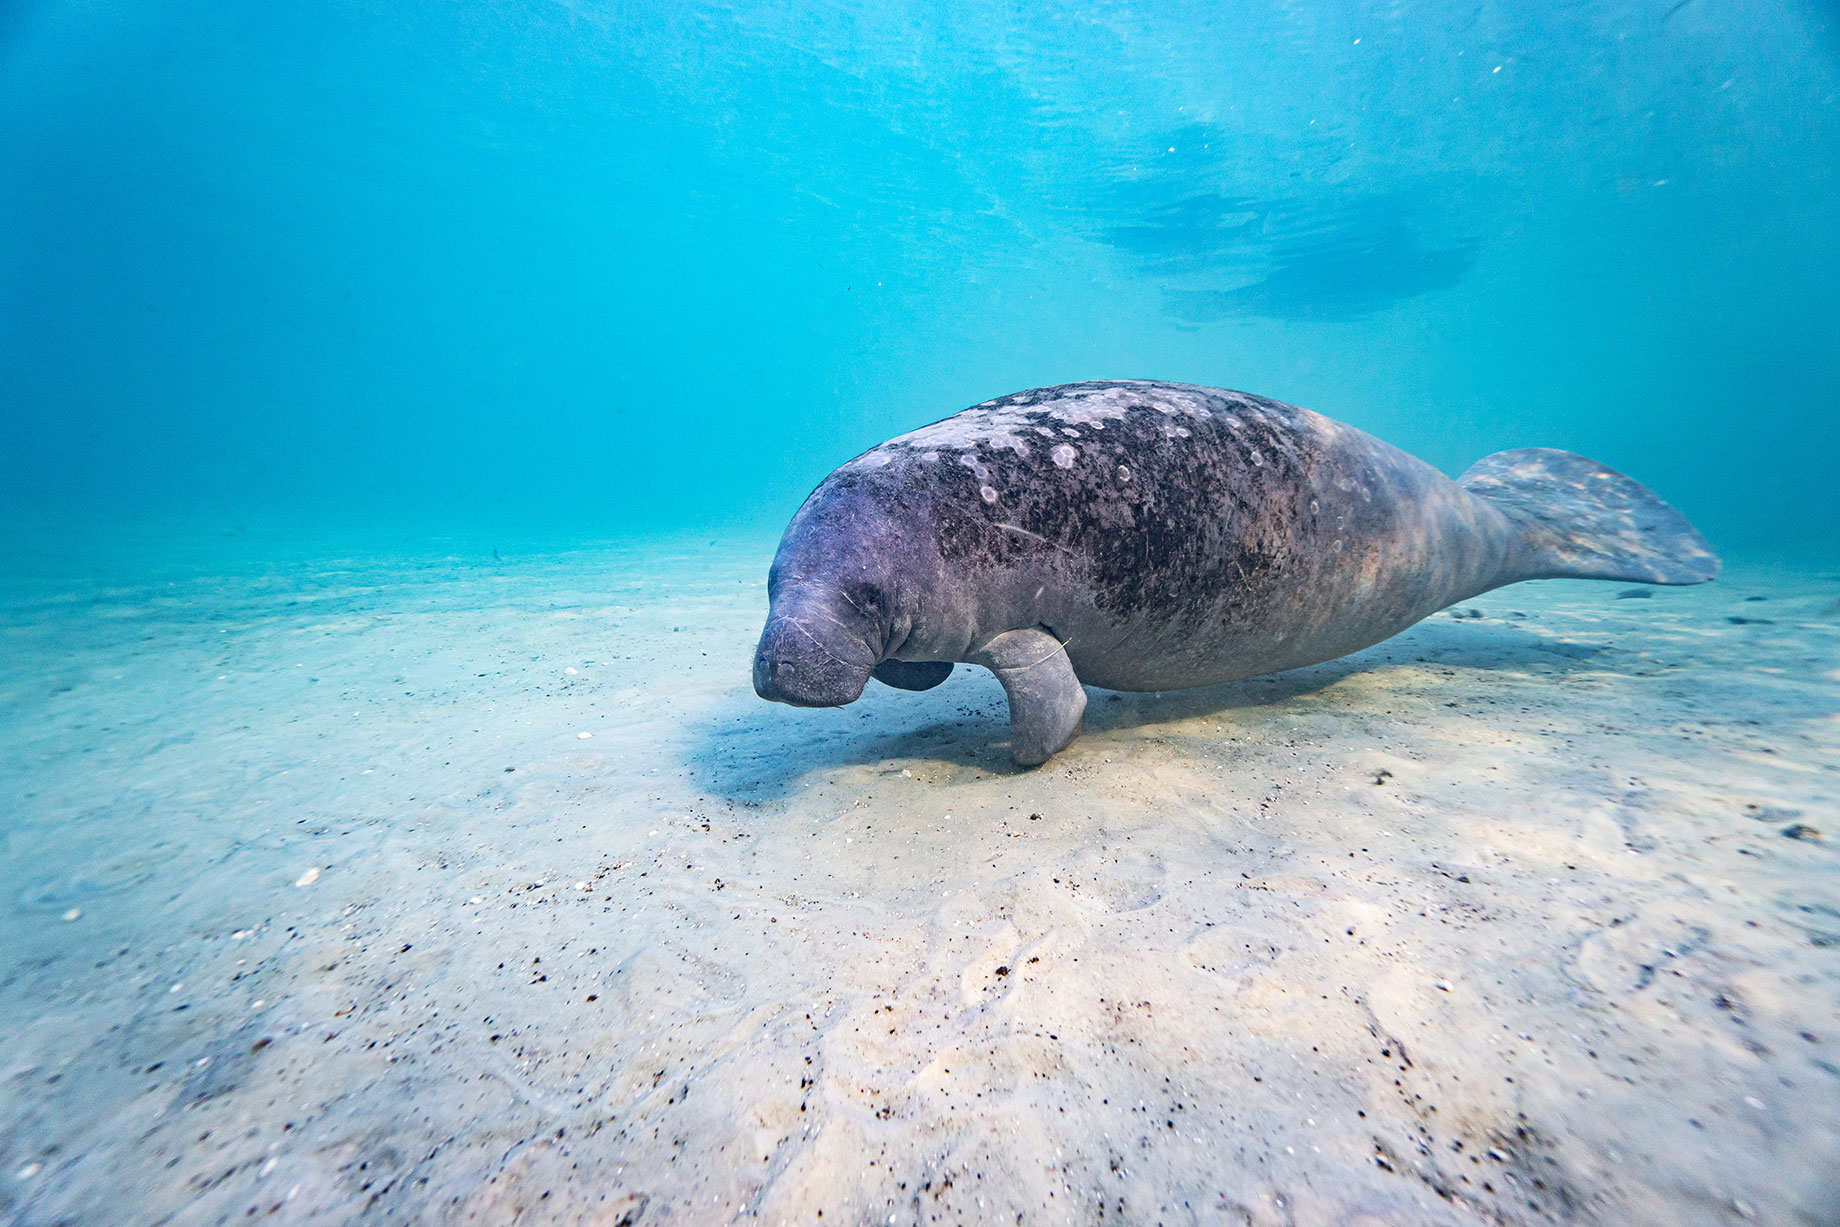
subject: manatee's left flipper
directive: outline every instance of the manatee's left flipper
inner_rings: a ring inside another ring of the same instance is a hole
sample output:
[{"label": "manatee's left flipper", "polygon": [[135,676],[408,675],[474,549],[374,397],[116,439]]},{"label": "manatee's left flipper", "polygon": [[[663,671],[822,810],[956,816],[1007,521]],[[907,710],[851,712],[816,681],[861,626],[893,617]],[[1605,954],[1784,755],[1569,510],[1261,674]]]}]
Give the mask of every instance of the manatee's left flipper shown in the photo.
[{"label": "manatee's left flipper", "polygon": [[1022,766],[1040,765],[1066,746],[1079,731],[1087,699],[1061,642],[1041,628],[1009,631],[993,638],[971,660],[991,670],[1005,689],[1010,709],[1014,759]]},{"label": "manatee's left flipper", "polygon": [[904,661],[891,658],[883,661],[873,669],[873,677],[889,686],[910,691],[922,691],[930,689],[944,682],[953,670],[953,663],[949,661]]}]

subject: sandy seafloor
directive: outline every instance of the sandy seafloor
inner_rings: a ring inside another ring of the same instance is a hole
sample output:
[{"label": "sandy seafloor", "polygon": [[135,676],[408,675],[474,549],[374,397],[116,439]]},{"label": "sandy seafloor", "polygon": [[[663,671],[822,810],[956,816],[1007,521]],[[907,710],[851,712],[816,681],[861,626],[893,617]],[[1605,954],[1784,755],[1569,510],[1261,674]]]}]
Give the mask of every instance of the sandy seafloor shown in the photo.
[{"label": "sandy seafloor", "polygon": [[1736,558],[1719,584],[1625,600],[1626,584],[1540,583],[1498,591],[1354,658],[1278,677],[1165,696],[1093,694],[1084,737],[1042,770],[1012,768],[1000,689],[975,668],[922,696],[879,688],[846,710],[801,711],[760,703],[748,683],[769,548],[682,538],[552,552],[427,546],[390,554],[240,536],[94,564],[16,546],[0,588],[0,761],[5,803],[0,885],[0,1223],[464,1221],[482,1223],[1840,1224],[1840,574]]}]

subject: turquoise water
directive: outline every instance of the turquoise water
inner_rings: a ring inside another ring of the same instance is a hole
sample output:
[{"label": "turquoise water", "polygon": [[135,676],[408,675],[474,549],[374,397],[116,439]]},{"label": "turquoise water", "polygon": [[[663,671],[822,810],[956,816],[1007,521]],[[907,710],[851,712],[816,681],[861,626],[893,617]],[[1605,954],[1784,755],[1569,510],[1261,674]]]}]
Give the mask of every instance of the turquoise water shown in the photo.
[{"label": "turquoise water", "polygon": [[1538,444],[1577,450],[1630,472],[1679,505],[1724,549],[1832,553],[1840,505],[1840,13],[1812,0],[1655,0],[1644,4],[1013,5],[587,3],[230,5],[203,0],[86,3],[16,0],[0,16],[0,500],[19,525],[143,522],[587,538],[709,527],[772,534],[823,473],[870,444],[993,395],[1080,378],[1147,377],[1235,387],[1302,404],[1363,427],[1452,472],[1498,448]]},{"label": "turquoise water", "polygon": [[[1840,1225],[1840,198],[1840,11],[1831,0],[1457,3],[703,4],[687,0],[0,0],[0,1227],[81,1223],[984,1224]],[[752,683],[774,541],[808,490],[852,455],[971,404],[1033,386],[1124,376],[1241,388],[1347,420],[1455,474],[1500,448],[1564,447],[1626,471],[1687,514],[1726,558],[1719,582],[1676,588],[1562,579],[1488,591],[1361,652],[1286,673],[1163,694],[1086,690],[1083,731],[1041,767],[1019,770],[1005,691],[984,667],[916,693],[876,683],[842,709],[763,703]]]}]

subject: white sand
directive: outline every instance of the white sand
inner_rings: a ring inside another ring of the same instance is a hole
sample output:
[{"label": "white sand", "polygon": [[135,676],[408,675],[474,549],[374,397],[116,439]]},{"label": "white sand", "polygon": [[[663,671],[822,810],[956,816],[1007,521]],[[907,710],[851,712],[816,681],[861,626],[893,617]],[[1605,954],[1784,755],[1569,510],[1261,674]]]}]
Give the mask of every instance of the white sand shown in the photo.
[{"label": "white sand", "polygon": [[5,785],[0,1002],[0,1223],[461,1220],[484,1223],[1169,1223],[1840,1223],[1840,576],[1738,563],[1720,585],[1619,601],[1617,584],[1527,584],[1476,600],[1360,657],[1281,677],[1168,696],[1093,696],[1085,736],[1041,771],[1010,767],[1000,690],[972,668],[924,696],[873,688],[857,706],[813,713],[761,704],[748,686],[767,555],[696,542],[507,558],[344,560],[265,569],[246,554],[57,583],[11,575],[0,608],[0,766]]}]

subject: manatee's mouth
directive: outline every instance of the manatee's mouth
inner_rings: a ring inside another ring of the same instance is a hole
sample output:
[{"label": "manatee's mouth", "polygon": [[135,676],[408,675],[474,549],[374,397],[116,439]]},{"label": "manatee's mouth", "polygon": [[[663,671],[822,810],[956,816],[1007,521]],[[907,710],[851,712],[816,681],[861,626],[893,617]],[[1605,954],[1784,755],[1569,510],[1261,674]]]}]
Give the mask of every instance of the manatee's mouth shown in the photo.
[{"label": "manatee's mouth", "polygon": [[799,618],[778,614],[769,619],[756,652],[753,671],[754,689],[761,698],[800,707],[842,706],[855,700],[865,687],[874,664],[866,646],[846,643],[834,632],[826,636]]}]

